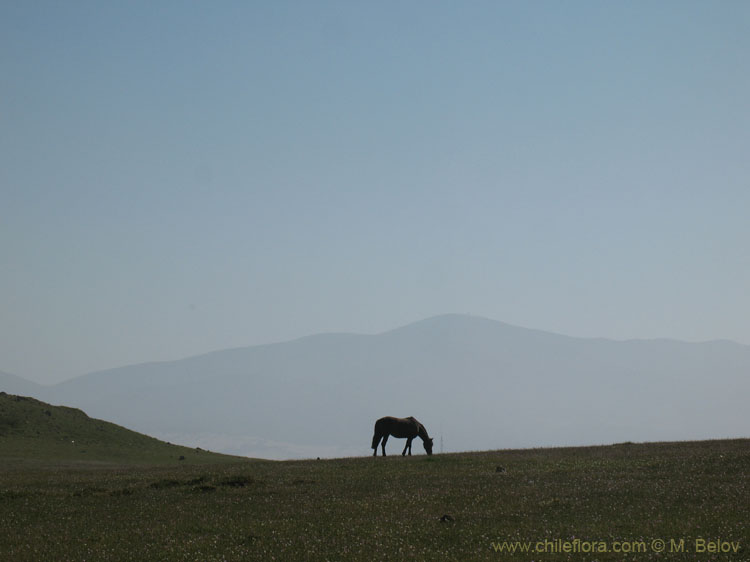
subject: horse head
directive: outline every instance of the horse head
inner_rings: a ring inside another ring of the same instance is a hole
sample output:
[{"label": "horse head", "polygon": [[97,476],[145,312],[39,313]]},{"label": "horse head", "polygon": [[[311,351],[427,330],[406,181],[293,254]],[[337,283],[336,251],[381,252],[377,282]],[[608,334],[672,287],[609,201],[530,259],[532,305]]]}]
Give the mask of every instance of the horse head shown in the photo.
[{"label": "horse head", "polygon": [[424,448],[427,454],[428,455],[432,455],[433,445],[433,440],[432,438],[428,438],[423,440],[423,442]]}]

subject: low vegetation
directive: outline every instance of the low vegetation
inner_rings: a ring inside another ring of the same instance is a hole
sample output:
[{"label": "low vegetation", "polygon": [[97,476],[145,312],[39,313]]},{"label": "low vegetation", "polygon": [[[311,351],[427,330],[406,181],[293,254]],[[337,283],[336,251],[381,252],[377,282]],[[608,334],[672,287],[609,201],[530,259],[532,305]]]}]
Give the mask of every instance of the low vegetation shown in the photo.
[{"label": "low vegetation", "polygon": [[0,450],[0,559],[15,560],[489,560],[701,560],[734,561],[750,559],[750,538],[746,521],[750,520],[750,440],[727,440],[683,443],[625,444],[596,447],[500,451],[405,457],[399,456],[277,462],[216,457],[213,464],[174,460],[147,462],[131,447],[118,465],[110,454],[105,465],[63,462],[56,453],[32,462],[9,461],[4,448]]}]

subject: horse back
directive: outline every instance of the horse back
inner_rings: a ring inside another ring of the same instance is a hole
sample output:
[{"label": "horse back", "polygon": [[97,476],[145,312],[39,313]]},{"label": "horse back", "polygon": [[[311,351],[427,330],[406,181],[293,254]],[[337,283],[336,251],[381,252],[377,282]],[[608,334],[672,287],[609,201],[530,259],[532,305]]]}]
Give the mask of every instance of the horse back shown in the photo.
[{"label": "horse back", "polygon": [[377,420],[375,426],[375,431],[382,434],[387,433],[397,438],[404,438],[415,437],[418,433],[420,424],[414,417],[402,418],[398,418],[390,416],[386,416]]}]

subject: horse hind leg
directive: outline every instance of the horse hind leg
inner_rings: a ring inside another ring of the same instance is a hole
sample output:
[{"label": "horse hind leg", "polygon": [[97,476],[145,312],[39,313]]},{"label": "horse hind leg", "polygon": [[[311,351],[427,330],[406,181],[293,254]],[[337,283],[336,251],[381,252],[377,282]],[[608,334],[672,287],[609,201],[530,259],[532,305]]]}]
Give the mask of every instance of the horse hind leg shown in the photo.
[{"label": "horse hind leg", "polygon": [[382,456],[386,456],[385,447],[389,436],[386,433],[383,438],[381,443],[382,451]]}]

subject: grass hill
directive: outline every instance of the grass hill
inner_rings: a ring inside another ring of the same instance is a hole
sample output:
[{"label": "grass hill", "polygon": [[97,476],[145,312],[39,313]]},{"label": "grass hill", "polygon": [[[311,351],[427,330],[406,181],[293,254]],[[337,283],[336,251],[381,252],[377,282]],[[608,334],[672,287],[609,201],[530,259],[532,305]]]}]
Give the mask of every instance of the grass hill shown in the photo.
[{"label": "grass hill", "polygon": [[166,443],[108,422],[91,418],[81,410],[62,406],[55,406],[27,397],[13,395],[0,392],[0,465],[29,464],[47,465],[52,462],[56,463],[89,465],[94,464],[143,465],[176,464],[199,464],[233,462],[239,458]]},{"label": "grass hill", "polygon": [[0,464],[0,560],[502,560],[510,562],[547,561],[737,561],[750,559],[749,497],[750,441],[744,440],[635,444],[577,448],[506,450],[466,453],[295,461],[244,461],[218,465],[191,465],[172,461],[172,465],[101,468],[59,467],[56,462],[30,470],[9,470]]}]

